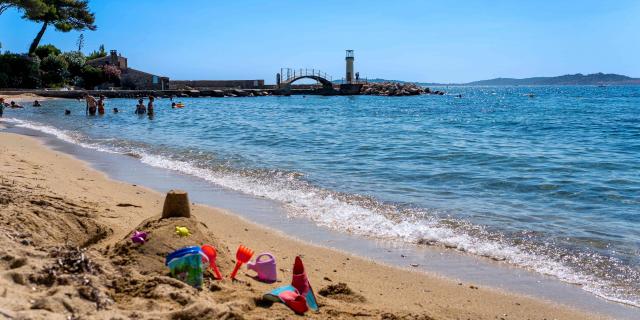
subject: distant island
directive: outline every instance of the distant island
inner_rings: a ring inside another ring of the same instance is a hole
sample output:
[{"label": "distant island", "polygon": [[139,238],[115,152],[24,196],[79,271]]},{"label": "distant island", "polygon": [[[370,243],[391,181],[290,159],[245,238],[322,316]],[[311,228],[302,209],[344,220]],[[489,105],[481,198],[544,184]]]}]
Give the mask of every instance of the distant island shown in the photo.
[{"label": "distant island", "polygon": [[506,85],[585,85],[640,85],[640,78],[632,78],[624,75],[597,73],[585,75],[578,73],[579,74],[557,76],[555,77],[536,77],[520,79],[508,78],[499,78],[488,80],[475,81],[465,84],[468,85],[489,85],[493,86]]},{"label": "distant island", "polygon": [[[487,80],[483,80],[466,83],[444,83],[422,82],[416,82],[416,84],[424,86],[501,86],[532,85],[640,85],[640,78],[633,78],[628,76],[616,74],[595,73],[586,75],[579,73],[578,74],[566,75],[551,77],[535,77],[519,79],[513,78],[498,78]],[[377,78],[373,79],[367,79],[368,82],[391,82],[404,83],[408,81],[396,80],[389,80]]]}]

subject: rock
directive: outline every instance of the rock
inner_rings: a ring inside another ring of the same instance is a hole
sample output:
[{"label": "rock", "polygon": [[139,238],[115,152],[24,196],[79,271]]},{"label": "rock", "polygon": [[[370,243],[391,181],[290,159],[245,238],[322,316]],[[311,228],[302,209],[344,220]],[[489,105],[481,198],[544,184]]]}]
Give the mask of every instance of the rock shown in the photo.
[{"label": "rock", "polygon": [[211,95],[214,97],[224,97],[224,91],[220,90],[212,90]]},{"label": "rock", "polygon": [[425,93],[429,93],[429,90],[412,83],[400,83],[385,82],[381,83],[367,83],[362,86],[361,90],[361,94],[369,95],[392,96],[400,96],[417,95]]},{"label": "rock", "polygon": [[234,94],[237,96],[242,97],[248,96],[248,93],[246,91],[238,89],[233,89],[232,92]]},{"label": "rock", "polygon": [[190,206],[187,192],[180,190],[172,190],[167,193],[165,200],[162,214],[162,218],[183,217],[190,218]]}]

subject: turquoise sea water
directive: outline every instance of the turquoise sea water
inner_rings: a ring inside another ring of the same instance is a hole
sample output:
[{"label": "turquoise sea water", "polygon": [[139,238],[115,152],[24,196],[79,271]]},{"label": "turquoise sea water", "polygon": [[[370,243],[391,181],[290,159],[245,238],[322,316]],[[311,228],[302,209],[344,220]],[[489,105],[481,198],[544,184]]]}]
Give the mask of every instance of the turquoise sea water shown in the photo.
[{"label": "turquoise sea water", "polygon": [[[198,176],[223,187],[284,203],[289,215],[308,218],[320,226],[367,237],[412,243],[418,246],[442,246],[533,270],[580,286],[607,299],[640,306],[640,87],[451,87],[447,96],[393,97],[324,97],[314,96],[181,99],[188,107],[171,110],[169,100],[158,100],[154,118],[133,115],[135,100],[115,99],[107,101],[108,110],[116,106],[121,113],[95,117],[84,116],[84,102],[68,101],[47,101],[42,108],[5,111],[5,120],[11,125],[37,129],[94,149],[132,155],[147,164]],[[64,116],[64,109],[72,110],[71,116]]]}]

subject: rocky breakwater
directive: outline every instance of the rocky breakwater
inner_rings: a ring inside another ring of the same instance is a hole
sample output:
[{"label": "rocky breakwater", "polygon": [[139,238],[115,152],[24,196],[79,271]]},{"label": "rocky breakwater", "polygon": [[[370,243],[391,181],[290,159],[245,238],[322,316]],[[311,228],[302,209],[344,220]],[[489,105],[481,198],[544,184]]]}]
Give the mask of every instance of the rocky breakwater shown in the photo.
[{"label": "rocky breakwater", "polygon": [[362,86],[361,90],[361,94],[368,95],[395,96],[409,96],[414,95],[429,94],[444,95],[444,92],[440,91],[432,91],[428,88],[425,88],[415,84],[411,83],[383,82],[378,83],[367,83]]}]

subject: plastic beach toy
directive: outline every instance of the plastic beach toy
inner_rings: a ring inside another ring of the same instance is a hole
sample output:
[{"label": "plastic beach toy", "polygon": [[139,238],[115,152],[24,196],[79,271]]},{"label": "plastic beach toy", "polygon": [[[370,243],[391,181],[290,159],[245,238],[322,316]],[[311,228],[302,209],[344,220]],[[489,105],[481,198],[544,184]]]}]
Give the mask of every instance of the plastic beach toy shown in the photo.
[{"label": "plastic beach toy", "polygon": [[176,226],[175,229],[176,234],[181,237],[186,237],[191,235],[189,229],[186,227]]},{"label": "plastic beach toy", "polygon": [[250,248],[243,246],[245,245],[240,245],[237,251],[236,255],[236,259],[237,261],[235,267],[230,276],[231,279],[235,279],[235,277],[238,271],[242,264],[246,263],[250,260],[254,253],[253,250],[249,249]]},{"label": "plastic beach toy", "polygon": [[306,299],[296,291],[282,291],[277,297],[287,306],[291,309],[297,314],[302,315],[309,309]]},{"label": "plastic beach toy", "polygon": [[[282,294],[285,292],[290,292],[297,293],[304,298],[309,309],[314,311],[318,311],[318,306],[317,301],[306,274],[301,258],[297,256],[294,263],[293,270],[292,281],[291,285],[284,286],[273,290],[263,296],[264,298],[275,302],[280,301],[286,304],[295,311],[283,298]],[[290,293],[288,293],[283,297],[288,298],[294,295]]]},{"label": "plastic beach toy", "polygon": [[[276,262],[274,256],[270,253],[262,253],[256,257],[255,262],[248,262],[247,267],[250,270],[254,270],[257,274],[257,279],[262,282],[271,283],[277,281],[277,273]],[[266,259],[261,259],[262,257],[266,257]]]},{"label": "plastic beach toy", "polygon": [[189,246],[177,250],[169,254],[166,258],[165,263],[170,269],[171,276],[197,288],[201,287],[203,282],[203,272],[208,267],[209,263],[208,257],[206,256],[198,246]]},{"label": "plastic beach toy", "polygon": [[130,238],[133,243],[140,244],[144,244],[147,240],[148,235],[147,234],[146,232],[141,232],[136,230]]},{"label": "plastic beach toy", "polygon": [[216,264],[217,251],[216,250],[213,246],[206,244],[201,246],[201,249],[204,254],[208,257],[209,262],[209,266],[213,271],[217,280],[221,280],[222,276]]},{"label": "plastic beach toy", "polygon": [[317,300],[309,282],[304,266],[300,257],[296,256],[293,268],[292,282],[292,286],[303,296],[304,296],[310,309],[314,311],[318,310]]}]

